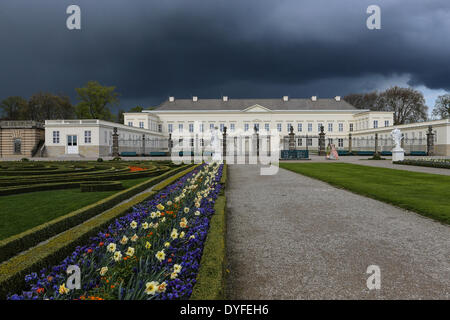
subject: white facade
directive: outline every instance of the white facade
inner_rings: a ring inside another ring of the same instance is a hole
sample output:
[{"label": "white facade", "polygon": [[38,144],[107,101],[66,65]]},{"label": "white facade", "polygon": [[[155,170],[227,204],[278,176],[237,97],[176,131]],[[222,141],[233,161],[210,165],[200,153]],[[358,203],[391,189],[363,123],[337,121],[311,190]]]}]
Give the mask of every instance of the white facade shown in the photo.
[{"label": "white facade", "polygon": [[117,128],[117,132],[119,136],[119,152],[133,152],[137,154],[147,154],[152,151],[167,151],[167,140],[162,133],[144,128],[139,128],[127,126],[120,124],[94,119],[88,119],[86,120],[46,120],[45,125],[45,154],[49,157],[59,157],[67,155],[76,155],[84,157],[100,157],[112,155],[113,137],[114,128]]}]

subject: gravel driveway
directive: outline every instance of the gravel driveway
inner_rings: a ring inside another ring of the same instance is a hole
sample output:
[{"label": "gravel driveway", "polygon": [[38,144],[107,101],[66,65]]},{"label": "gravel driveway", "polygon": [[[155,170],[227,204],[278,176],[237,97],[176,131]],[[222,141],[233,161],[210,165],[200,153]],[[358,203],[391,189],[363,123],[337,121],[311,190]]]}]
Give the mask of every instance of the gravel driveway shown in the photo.
[{"label": "gravel driveway", "polygon": [[[228,297],[232,299],[431,299],[450,299],[450,227],[393,206],[339,189],[322,182],[282,169],[274,176],[260,176],[257,165],[230,165],[227,194],[228,220],[227,240],[229,268]],[[369,290],[365,284],[369,276],[366,272],[368,265],[379,265],[381,272],[381,290]]]}]

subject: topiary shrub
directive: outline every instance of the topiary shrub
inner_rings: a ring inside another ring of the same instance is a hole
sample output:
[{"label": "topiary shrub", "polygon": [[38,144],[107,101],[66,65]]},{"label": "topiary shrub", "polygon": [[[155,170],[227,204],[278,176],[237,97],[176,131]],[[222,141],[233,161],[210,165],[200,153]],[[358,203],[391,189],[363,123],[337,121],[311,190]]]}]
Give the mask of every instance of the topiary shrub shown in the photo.
[{"label": "topiary shrub", "polygon": [[111,160],[114,161],[121,161],[122,160],[121,157],[117,157],[119,156],[115,157]]},{"label": "topiary shrub", "polygon": [[21,159],[22,162],[26,162],[31,161],[29,159],[24,157],[24,158]]},{"label": "topiary shrub", "polygon": [[98,158],[97,161],[98,162],[103,162],[103,159],[102,158]]}]

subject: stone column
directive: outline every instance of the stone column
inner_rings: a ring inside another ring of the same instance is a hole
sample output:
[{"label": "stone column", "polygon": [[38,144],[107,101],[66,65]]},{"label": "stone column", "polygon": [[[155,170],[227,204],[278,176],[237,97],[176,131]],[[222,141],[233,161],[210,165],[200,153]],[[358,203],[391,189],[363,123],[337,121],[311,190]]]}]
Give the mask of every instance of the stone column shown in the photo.
[{"label": "stone column", "polygon": [[224,126],[223,133],[223,152],[222,157],[225,162],[225,159],[227,152],[226,153],[227,145],[227,128],[228,127]]},{"label": "stone column", "polygon": [[432,156],[434,153],[434,135],[431,124],[428,128],[427,137],[427,156]]},{"label": "stone column", "polygon": [[325,137],[324,128],[322,125],[320,129],[322,131],[319,134],[319,156],[324,156],[326,155],[325,146]]},{"label": "stone column", "polygon": [[348,150],[350,154],[352,151],[352,135],[353,134],[349,133],[349,150]]},{"label": "stone column", "polygon": [[117,127],[114,127],[113,130],[113,142],[112,153],[113,157],[119,157],[119,147],[118,138],[119,136],[117,132]]},{"label": "stone column", "polygon": [[379,156],[378,147],[378,133],[375,133],[375,156]]},{"label": "stone column", "polygon": [[289,150],[292,151],[296,150],[295,137],[295,135],[293,131],[293,126],[290,127],[289,140]]}]

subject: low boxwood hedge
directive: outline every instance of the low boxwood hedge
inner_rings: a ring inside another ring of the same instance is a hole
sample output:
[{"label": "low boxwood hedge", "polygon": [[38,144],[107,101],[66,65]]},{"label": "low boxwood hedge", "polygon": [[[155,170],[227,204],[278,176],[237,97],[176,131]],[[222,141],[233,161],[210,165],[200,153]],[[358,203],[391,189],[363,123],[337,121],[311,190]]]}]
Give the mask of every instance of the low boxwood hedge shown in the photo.
[{"label": "low boxwood hedge", "polygon": [[88,206],[84,207],[46,223],[35,227],[19,234],[0,241],[0,262],[4,261],[22,251],[34,246],[40,242],[46,240],[55,235],[69,229],[106,210],[138,193],[143,191],[148,188],[187,168],[183,166],[165,173],[159,176],[150,179],[130,188],[117,193]]},{"label": "low boxwood hedge", "polygon": [[210,226],[202,255],[199,272],[190,300],[224,300],[226,297],[226,198],[224,194],[227,177],[227,165],[223,170],[222,177],[220,183],[224,185],[215,204],[215,212],[210,221]]},{"label": "low boxwood hedge", "polygon": [[[78,246],[82,245],[117,218],[129,212],[133,207],[139,203],[149,199],[158,192],[152,191],[141,194],[129,201],[105,212],[66,231],[59,234],[48,241],[37,246],[12,258],[7,261],[0,264],[0,299],[4,299],[10,292],[19,292],[25,288],[25,283],[24,278],[26,274],[43,268],[49,265],[57,264],[69,254]],[[187,169],[183,166],[184,171],[174,174],[157,185],[159,190],[161,185],[168,186],[195,168],[197,166],[191,166]]]},{"label": "low boxwood hedge", "polygon": [[424,160],[420,160],[406,159],[408,160],[396,161],[395,160],[394,164],[408,165],[419,166],[429,167],[436,168],[450,169],[450,161]]},{"label": "low boxwood hedge", "polygon": [[80,188],[81,192],[89,192],[108,191],[112,191],[124,189],[121,181],[98,181],[96,182],[84,182],[80,183]]}]

